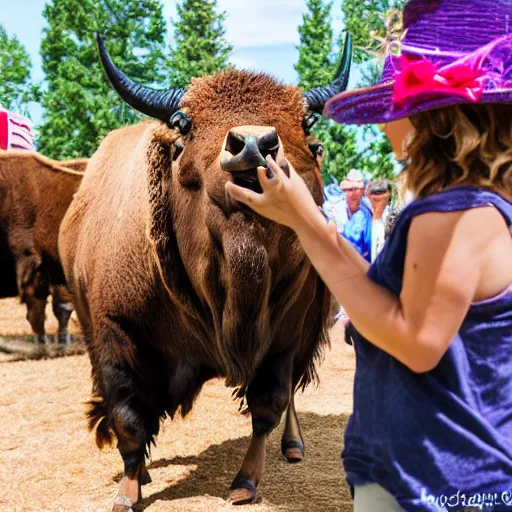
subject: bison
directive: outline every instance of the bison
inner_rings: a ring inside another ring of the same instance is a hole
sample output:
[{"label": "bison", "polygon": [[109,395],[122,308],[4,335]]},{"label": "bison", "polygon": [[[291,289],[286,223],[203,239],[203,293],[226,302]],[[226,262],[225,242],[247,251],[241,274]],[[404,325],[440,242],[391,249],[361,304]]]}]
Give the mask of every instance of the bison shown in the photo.
[{"label": "bison", "polygon": [[53,310],[59,323],[58,338],[61,343],[69,343],[68,322],[73,309],[66,286],[58,252],[58,234],[61,221],[81,180],[88,159],[80,159],[58,162],[32,151],[10,150],[0,152],[0,298],[19,296],[27,308],[27,317],[37,341],[45,343],[45,310],[47,298],[51,289]]},{"label": "bison", "polygon": [[85,337],[92,366],[93,393],[88,416],[99,448],[117,438],[117,447],[124,462],[124,473],[113,510],[125,511],[141,499],[141,486],[151,481],[144,460],[165,416],[187,415],[206,380],[222,376],[252,416],[252,438],[240,470],[232,482],[230,498],[236,505],[253,501],[262,475],[267,435],[279,424],[282,413],[288,408],[282,440],[283,455],[290,461],[302,460],[304,447],[293,403],[293,393],[316,378],[315,363],[329,341],[327,325],[331,295],[311,265],[293,231],[264,218],[226,197],[225,184],[228,179],[254,190],[259,190],[256,169],[270,153],[285,170],[289,160],[305,180],[319,205],[323,201],[317,151],[312,155],[307,142],[310,126],[328,98],[346,88],[351,60],[351,43],[347,37],[339,70],[333,83],[304,93],[296,86],[285,86],[267,75],[231,69],[217,74],[193,79],[188,89],[159,91],[137,85],[113,65],[101,36],[97,37],[102,64],[113,87],[128,104],[154,119],[110,132],[90,160],[87,171],[61,225],[59,245],[66,277]]}]

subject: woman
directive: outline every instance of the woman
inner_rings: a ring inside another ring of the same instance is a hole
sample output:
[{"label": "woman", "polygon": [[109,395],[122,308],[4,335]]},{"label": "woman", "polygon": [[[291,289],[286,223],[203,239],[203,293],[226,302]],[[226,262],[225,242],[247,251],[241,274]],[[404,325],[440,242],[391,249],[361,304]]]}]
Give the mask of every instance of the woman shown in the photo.
[{"label": "woman", "polygon": [[291,167],[289,178],[270,158],[266,160],[275,177],[268,179],[263,168],[258,171],[263,193],[257,194],[229,183],[225,186],[232,197],[252,207],[257,212],[295,230],[308,256],[357,329],[354,410],[346,430],[343,460],[348,481],[355,490],[355,511],[391,511],[460,510],[484,500],[501,511],[512,505],[512,435],[512,150],[512,3],[508,0],[410,0],[404,11],[405,36],[402,40],[401,56],[388,55],[382,82],[375,87],[347,92],[332,99],[326,106],[326,114],[340,123],[390,123],[409,117],[414,130],[406,149],[410,159],[405,174],[407,187],[417,198],[402,211],[389,240],[371,267],[338,233],[334,224],[326,224],[302,180]]}]

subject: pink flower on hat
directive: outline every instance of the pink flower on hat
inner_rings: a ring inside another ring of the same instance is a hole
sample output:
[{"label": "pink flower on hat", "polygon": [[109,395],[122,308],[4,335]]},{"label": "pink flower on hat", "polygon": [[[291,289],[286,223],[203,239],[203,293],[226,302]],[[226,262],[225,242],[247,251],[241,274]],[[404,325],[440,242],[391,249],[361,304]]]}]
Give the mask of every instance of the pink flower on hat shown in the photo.
[{"label": "pink flower on hat", "polygon": [[395,75],[393,103],[399,106],[427,97],[445,96],[459,96],[476,103],[484,92],[484,86],[480,80],[484,73],[481,68],[476,68],[466,61],[461,61],[456,65],[452,65],[439,68],[432,62],[424,58],[418,60],[402,54],[400,58],[400,66]]}]

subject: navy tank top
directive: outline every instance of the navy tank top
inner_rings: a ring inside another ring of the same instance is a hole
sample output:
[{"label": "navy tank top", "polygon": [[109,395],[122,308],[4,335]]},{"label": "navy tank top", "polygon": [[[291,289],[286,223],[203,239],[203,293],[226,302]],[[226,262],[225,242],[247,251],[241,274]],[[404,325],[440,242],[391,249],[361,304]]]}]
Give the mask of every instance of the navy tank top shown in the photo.
[{"label": "navy tank top", "polygon": [[[512,511],[512,285],[498,296],[472,305],[460,329],[437,367],[429,372],[418,375],[359,335],[355,336],[356,367],[354,387],[354,408],[345,432],[345,444],[342,456],[348,482],[352,487],[375,482],[391,493],[406,512],[462,510],[466,506],[485,504],[494,506],[483,510]],[[402,211],[391,235],[379,256],[369,269],[368,277],[397,295],[401,293],[408,231],[413,217],[428,212],[451,212],[492,205],[499,210],[510,228],[512,224],[512,204],[497,194],[474,187],[457,187],[413,202]]]}]

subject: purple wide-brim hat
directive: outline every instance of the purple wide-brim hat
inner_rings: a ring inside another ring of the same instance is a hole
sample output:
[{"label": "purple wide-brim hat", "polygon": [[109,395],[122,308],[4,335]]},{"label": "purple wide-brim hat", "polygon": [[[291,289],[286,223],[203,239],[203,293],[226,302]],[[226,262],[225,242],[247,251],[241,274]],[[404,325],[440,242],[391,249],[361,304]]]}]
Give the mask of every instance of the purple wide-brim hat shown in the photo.
[{"label": "purple wide-brim hat", "polygon": [[333,97],[325,105],[323,116],[345,124],[380,124],[408,117],[421,112],[457,104],[472,103],[512,103],[512,0],[409,0],[403,11],[405,35],[399,45],[401,52],[399,56],[389,53],[385,60],[381,81],[378,85],[344,92]]}]

